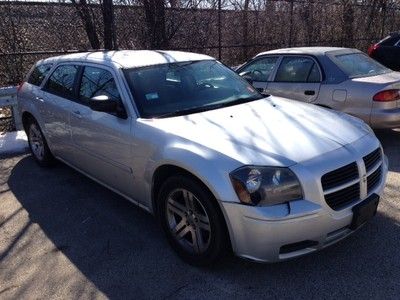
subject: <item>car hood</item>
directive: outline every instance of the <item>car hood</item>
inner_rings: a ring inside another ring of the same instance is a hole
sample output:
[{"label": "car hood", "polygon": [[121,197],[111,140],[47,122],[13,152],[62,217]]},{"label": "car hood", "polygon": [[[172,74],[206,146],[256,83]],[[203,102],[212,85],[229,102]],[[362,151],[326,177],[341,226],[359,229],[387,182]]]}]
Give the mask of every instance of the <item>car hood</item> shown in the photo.
[{"label": "car hood", "polygon": [[223,154],[244,164],[279,166],[289,166],[315,157],[342,147],[370,133],[369,128],[363,121],[345,114],[291,100],[271,96],[267,98],[247,103],[184,116],[148,120],[144,121],[150,125],[158,128],[169,135],[169,137],[176,136],[171,143],[185,143],[192,149],[198,149],[210,157],[215,157],[215,153]]}]

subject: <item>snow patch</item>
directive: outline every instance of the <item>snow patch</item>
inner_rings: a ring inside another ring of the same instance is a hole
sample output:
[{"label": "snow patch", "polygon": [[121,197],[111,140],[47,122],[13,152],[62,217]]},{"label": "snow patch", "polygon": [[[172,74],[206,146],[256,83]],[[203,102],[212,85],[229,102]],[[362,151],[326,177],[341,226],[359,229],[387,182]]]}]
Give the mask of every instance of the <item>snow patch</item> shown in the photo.
[{"label": "snow patch", "polygon": [[27,152],[29,148],[27,140],[27,137],[24,131],[13,131],[15,132],[10,132],[0,133],[0,154],[15,154]]}]

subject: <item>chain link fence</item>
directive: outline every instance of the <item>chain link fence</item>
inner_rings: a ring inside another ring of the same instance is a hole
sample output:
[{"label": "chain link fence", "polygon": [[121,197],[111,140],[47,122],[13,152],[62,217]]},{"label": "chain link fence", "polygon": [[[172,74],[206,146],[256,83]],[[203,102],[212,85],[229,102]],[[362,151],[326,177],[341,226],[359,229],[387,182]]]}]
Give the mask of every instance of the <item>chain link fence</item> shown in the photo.
[{"label": "chain link fence", "polygon": [[[365,51],[369,45],[388,33],[400,29],[400,11],[398,1],[366,0],[319,1],[315,0],[271,0],[261,1],[223,0],[222,9],[218,9],[218,0],[208,0],[209,5],[198,8],[201,1],[180,1],[187,3],[184,8],[168,5],[163,12],[163,36],[165,40],[161,48],[200,52],[219,58],[228,65],[237,65],[259,52],[275,48],[302,46],[332,46],[353,47]],[[68,1],[56,2],[0,1],[0,86],[18,84],[32,64],[41,58],[71,52],[84,51],[91,48],[84,21],[80,17],[75,6]],[[132,1],[130,6],[123,1],[118,1],[114,8],[114,18],[117,43],[120,49],[146,49],[154,47],[149,29],[149,24],[145,9],[139,5],[141,1]],[[89,4],[90,14],[100,39],[102,38],[102,23],[101,6],[94,4]]]}]

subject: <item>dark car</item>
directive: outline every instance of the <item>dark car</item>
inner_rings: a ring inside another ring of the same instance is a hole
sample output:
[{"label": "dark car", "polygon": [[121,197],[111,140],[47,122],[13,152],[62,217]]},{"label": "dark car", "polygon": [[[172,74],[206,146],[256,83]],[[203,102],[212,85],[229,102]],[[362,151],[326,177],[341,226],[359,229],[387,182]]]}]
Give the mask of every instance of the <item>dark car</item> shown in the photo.
[{"label": "dark car", "polygon": [[400,32],[395,32],[397,33],[392,33],[377,43],[369,47],[368,52],[369,56],[376,60],[387,67],[391,69],[396,71],[400,71]]}]

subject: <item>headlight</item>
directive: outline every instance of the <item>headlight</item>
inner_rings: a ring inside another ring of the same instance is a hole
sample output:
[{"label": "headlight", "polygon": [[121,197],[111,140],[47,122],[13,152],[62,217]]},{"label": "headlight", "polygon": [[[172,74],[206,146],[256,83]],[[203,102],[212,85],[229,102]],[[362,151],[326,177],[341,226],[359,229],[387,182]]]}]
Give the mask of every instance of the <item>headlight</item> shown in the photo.
[{"label": "headlight", "polygon": [[295,174],[289,168],[269,167],[260,167],[246,166],[233,171],[230,176],[233,186],[241,202],[245,204],[251,205],[268,206],[283,203],[294,200],[301,199],[303,196],[301,186]]}]

